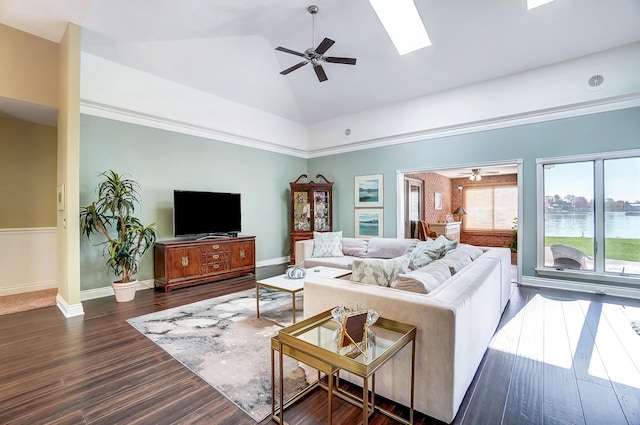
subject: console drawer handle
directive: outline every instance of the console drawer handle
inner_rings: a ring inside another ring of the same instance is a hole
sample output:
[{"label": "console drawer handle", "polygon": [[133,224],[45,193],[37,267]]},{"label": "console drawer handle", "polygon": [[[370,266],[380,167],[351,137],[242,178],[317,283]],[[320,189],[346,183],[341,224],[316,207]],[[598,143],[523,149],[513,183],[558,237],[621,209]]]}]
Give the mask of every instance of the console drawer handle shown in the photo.
[{"label": "console drawer handle", "polygon": [[212,245],[212,248],[217,250],[218,248],[219,250],[219,245]]},{"label": "console drawer handle", "polygon": [[217,264],[213,266],[214,269],[218,269],[220,266],[221,265]]},{"label": "console drawer handle", "polygon": [[212,257],[213,259],[217,259],[221,256],[217,254]]}]

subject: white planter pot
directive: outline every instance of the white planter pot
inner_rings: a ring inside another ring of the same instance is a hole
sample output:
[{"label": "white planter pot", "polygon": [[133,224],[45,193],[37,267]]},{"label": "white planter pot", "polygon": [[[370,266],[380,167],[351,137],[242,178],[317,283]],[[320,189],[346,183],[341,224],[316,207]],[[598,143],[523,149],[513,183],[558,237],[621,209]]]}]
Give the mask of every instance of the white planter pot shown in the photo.
[{"label": "white planter pot", "polygon": [[112,285],[114,291],[115,297],[117,302],[125,302],[132,301],[135,297],[136,289],[138,284],[138,280],[135,280],[131,282],[123,283],[113,282]]}]

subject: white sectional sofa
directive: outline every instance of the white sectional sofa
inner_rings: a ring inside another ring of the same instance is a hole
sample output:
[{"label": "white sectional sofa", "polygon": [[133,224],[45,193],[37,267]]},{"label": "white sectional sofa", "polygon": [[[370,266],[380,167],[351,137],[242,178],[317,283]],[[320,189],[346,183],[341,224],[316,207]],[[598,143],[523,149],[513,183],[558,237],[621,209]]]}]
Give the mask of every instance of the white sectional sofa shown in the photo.
[{"label": "white sectional sofa", "polygon": [[[304,316],[309,317],[339,305],[358,303],[372,307],[383,317],[411,324],[417,327],[416,340],[415,402],[416,410],[447,423],[452,422],[469,387],[508,302],[511,290],[510,275],[510,251],[506,248],[483,248],[482,253],[471,262],[428,293],[417,293],[406,290],[345,280],[314,277],[312,271],[306,275],[304,293]],[[409,402],[410,359],[411,351],[407,346],[376,373],[376,393],[408,406]],[[319,264],[350,269],[349,262],[359,257],[312,258],[313,240],[296,242],[296,259],[310,269]],[[345,377],[360,384],[358,377]],[[399,244],[398,240],[390,239],[389,244]]]}]

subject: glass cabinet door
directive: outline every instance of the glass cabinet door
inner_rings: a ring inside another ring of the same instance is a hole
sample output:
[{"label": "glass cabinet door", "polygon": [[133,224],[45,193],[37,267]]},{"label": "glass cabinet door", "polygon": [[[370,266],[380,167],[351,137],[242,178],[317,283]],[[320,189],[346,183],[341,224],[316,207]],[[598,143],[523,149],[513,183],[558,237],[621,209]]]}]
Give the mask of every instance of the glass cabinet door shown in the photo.
[{"label": "glass cabinet door", "polygon": [[293,195],[293,206],[294,228],[295,231],[307,231],[311,230],[311,208],[308,191],[295,191]]},{"label": "glass cabinet door", "polygon": [[314,190],[314,230],[319,231],[326,230],[330,230],[330,213],[331,215],[330,206],[330,192],[327,190]]}]

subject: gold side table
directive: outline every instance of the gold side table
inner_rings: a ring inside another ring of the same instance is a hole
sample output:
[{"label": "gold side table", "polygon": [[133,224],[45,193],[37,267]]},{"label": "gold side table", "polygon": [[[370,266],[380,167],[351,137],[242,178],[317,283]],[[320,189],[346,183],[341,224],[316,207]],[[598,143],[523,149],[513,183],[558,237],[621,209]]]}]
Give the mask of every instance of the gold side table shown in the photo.
[{"label": "gold side table", "polygon": [[[369,417],[377,411],[405,424],[412,425],[414,420],[414,382],[415,360],[415,326],[380,317],[370,329],[376,334],[375,341],[369,341],[367,357],[361,354],[354,358],[341,355],[338,351],[338,344],[334,334],[339,325],[332,317],[329,310],[282,329],[271,341],[272,391],[272,420],[285,425],[284,412],[286,408],[319,386],[328,391],[328,423],[332,425],[332,397],[335,395],[355,405],[362,407],[363,416],[362,425],[368,425]],[[408,420],[375,405],[375,374],[378,369],[411,342],[410,414]],[[285,403],[283,395],[283,359],[285,355],[308,365],[318,370],[318,381]],[[333,378],[341,369],[363,378],[363,391],[362,398],[355,397],[334,387]],[[277,408],[275,401],[275,352],[279,353],[278,387],[280,396]],[[328,386],[320,382],[320,373],[327,374]],[[371,381],[371,391],[367,390]]]}]

